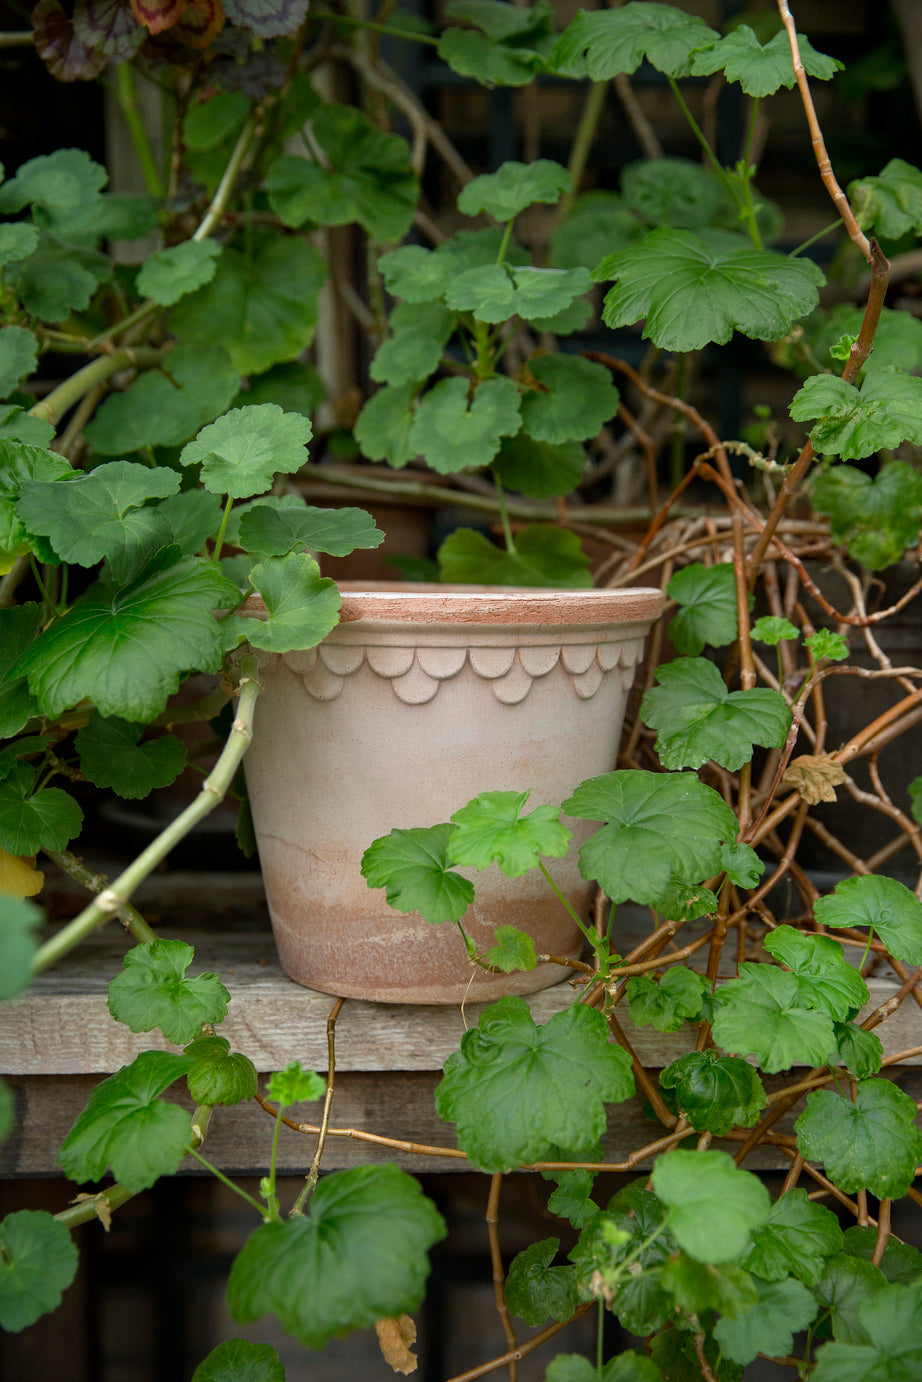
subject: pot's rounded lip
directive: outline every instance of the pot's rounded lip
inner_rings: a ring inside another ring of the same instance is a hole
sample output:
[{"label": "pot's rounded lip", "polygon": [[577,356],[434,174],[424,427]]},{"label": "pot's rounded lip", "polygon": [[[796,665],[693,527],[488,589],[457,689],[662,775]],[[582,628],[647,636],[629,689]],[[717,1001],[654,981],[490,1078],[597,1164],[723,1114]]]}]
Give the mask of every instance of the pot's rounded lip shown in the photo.
[{"label": "pot's rounded lip", "polygon": [[665,597],[660,589],[644,587],[615,589],[556,589],[401,582],[343,581],[337,583],[342,595],[341,624],[363,621],[392,623],[403,619],[418,623],[452,622],[478,624],[564,624],[569,625],[652,621],[661,613]]}]

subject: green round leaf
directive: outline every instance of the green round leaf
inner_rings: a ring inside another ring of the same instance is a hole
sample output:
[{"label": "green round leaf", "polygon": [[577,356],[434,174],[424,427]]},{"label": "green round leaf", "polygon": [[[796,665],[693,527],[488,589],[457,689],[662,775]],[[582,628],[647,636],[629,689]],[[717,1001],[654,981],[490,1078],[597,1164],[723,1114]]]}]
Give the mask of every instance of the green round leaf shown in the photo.
[{"label": "green round leaf", "polygon": [[373,842],[364,853],[361,864],[362,873],[371,888],[385,887],[388,905],[401,912],[419,912],[428,922],[460,921],[475,897],[471,882],[450,870],[448,846],[455,827],[447,823],[430,827],[404,830],[396,829]]},{"label": "green round leaf", "polygon": [[536,203],[556,204],[562,195],[571,189],[570,177],[565,167],[546,159],[539,159],[530,163],[506,162],[495,173],[478,176],[466,184],[458,196],[458,208],[463,214],[473,216],[484,212],[500,222],[508,222],[529,206]]},{"label": "green round leaf", "polygon": [[208,971],[187,979],[186,973],[194,957],[194,948],[181,940],[158,939],[138,945],[126,953],[123,962],[123,972],[111,980],[108,987],[108,1007],[112,1016],[135,1032],[144,1032],[159,1028],[167,1040],[179,1045],[190,1042],[199,1032],[203,1023],[218,1024],[226,1017],[230,995],[216,975]]},{"label": "green round leaf", "polygon": [[805,1109],[795,1124],[798,1150],[807,1158],[823,1163],[831,1180],[848,1193],[867,1188],[880,1198],[897,1198],[905,1194],[914,1179],[916,1166],[922,1158],[922,1134],[913,1122],[917,1113],[915,1101],[888,1080],[878,1078],[857,1081],[854,1102],[828,1090],[816,1090],[808,1096]]},{"label": "green round leaf", "polygon": [[668,1223],[680,1246],[693,1258],[703,1263],[720,1263],[729,1261],[747,1250],[753,1233],[768,1217],[771,1202],[767,1190],[756,1176],[735,1166],[731,1158],[723,1152],[674,1150],[658,1157],[653,1170],[653,1190],[670,1209]]},{"label": "green round leaf", "polygon": [[77,1249],[67,1228],[46,1211],[23,1210],[7,1215],[0,1224],[0,1327],[16,1334],[59,1306],[64,1291],[73,1281],[78,1265]]},{"label": "green round leaf", "polygon": [[831,894],[816,901],[814,910],[818,923],[832,928],[869,926],[873,928],[893,955],[904,963],[915,966],[922,963],[922,906],[910,890],[896,880],[882,876],[866,875],[845,880],[837,885]]},{"label": "green round leaf", "polygon": [[305,448],[312,435],[311,421],[300,414],[286,413],[276,404],[258,404],[233,409],[206,427],[181,452],[180,463],[185,466],[200,462],[202,482],[206,489],[235,498],[247,498],[269,488],[276,473],[283,471],[289,473],[297,472],[307,460]]},{"label": "green round leaf", "polygon": [[212,1350],[195,1371],[191,1382],[285,1382],[285,1369],[275,1349],[267,1344],[254,1343],[243,1339],[233,1339],[222,1343]]},{"label": "green round leaf", "polygon": [[194,1040],[184,1048],[184,1054],[192,1057],[194,1062],[186,1077],[190,1094],[196,1104],[217,1105],[231,1105],[249,1100],[255,1095],[257,1087],[257,1073],[252,1061],[242,1053],[230,1053],[230,1044],[224,1037],[206,1036]]},{"label": "green round leaf", "polygon": [[456,828],[448,838],[448,857],[452,864],[485,869],[495,862],[506,876],[516,879],[537,866],[542,855],[558,858],[565,856],[572,833],[559,822],[559,808],[542,804],[526,815],[521,814],[530,792],[487,792],[478,796],[450,817]]},{"label": "green round leaf", "polygon": [[715,563],[709,567],[696,561],[675,574],[667,584],[667,595],[681,606],[668,625],[668,633],[679,653],[695,656],[701,653],[706,645],[721,647],[731,643],[737,636],[736,584],[733,563]]},{"label": "green round leaf", "polygon": [[139,271],[136,284],[138,291],[161,306],[172,306],[182,297],[210,282],[215,274],[221,250],[216,241],[205,239],[200,241],[189,240],[163,250],[156,251],[147,258]]},{"label": "green round leaf", "polygon": [[528,370],[541,388],[526,391],[522,400],[522,425],[526,432],[541,441],[559,443],[571,440],[583,441],[595,437],[617,412],[619,392],[612,384],[609,372],[604,366],[577,356],[560,354],[533,357],[529,362]]},{"label": "green round leaf", "polygon": [[120,796],[127,799],[143,799],[153,790],[171,785],[186,765],[185,747],[180,739],[170,734],[139,742],[144,726],[116,719],[106,719],[94,713],[88,725],[78,731],[74,741],[84,776],[98,787],[111,788]]},{"label": "green round leaf", "polygon": [[254,588],[262,596],[267,612],[266,619],[234,617],[252,646],[273,652],[307,649],[316,646],[338,623],[342,598],[333,579],[320,577],[317,561],[305,553],[294,552],[282,557],[270,557],[253,567],[249,576]]}]

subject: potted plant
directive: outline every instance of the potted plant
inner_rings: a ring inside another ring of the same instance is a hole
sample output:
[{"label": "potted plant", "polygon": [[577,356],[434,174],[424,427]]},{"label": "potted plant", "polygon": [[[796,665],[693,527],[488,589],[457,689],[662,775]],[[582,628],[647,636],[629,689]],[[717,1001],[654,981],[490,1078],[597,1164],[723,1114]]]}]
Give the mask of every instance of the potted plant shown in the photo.
[{"label": "potted plant", "polygon": [[[460,919],[486,867],[554,891],[566,817],[600,825],[579,847],[579,868],[616,906],[601,907],[570,1003],[540,1025],[518,995],[486,1007],[447,1062],[435,1101],[467,1161],[486,1175],[495,1290],[508,1348],[475,1370],[485,1376],[552,1342],[577,1315],[612,1312],[642,1345],[595,1359],[548,1349],[548,1382],[737,1378],[761,1355],[811,1381],[912,1377],[917,1369],[922,1257],[894,1231],[894,1206],[918,1195],[913,1181],[922,1153],[916,1102],[895,1080],[920,1048],[888,1037],[915,997],[922,954],[922,904],[884,869],[898,846],[921,855],[918,792],[902,801],[889,793],[878,756],[918,723],[919,669],[890,663],[874,633],[892,611],[869,608],[874,572],[918,539],[922,501],[917,470],[893,449],[920,443],[920,382],[910,370],[869,367],[873,345],[907,329],[885,313],[889,264],[870,234],[919,234],[918,171],[898,162],[842,191],[830,170],[804,70],[834,74],[796,33],[787,0],[778,0],[782,30],[763,41],[748,27],[721,36],[679,5],[637,3],[577,16],[555,41],[548,9],[477,8],[471,30],[451,26],[439,42],[446,60],[523,84],[540,68],[606,83],[650,61],[680,96],[683,76],[721,72],[755,101],[797,82],[821,177],[869,274],[864,311],[805,382],[790,378],[787,419],[760,418],[761,430],[726,443],[681,391],[605,349],[605,367],[627,382],[628,414],[648,403],[693,428],[699,453],[632,550],[613,552],[607,579],[625,585],[660,573],[672,606],[669,635],[678,656],[661,664],[655,637],[639,717],[631,718],[618,765],[529,814],[526,783],[460,800],[437,821],[408,822],[366,853],[368,883],[437,924]],[[319,1175],[337,1084],[332,1053],[327,1080],[293,1066],[274,1075],[260,1101],[274,1121],[265,1181],[247,1199],[255,1227],[230,1271],[229,1308],[242,1325],[271,1313],[308,1348],[376,1323],[392,1366],[410,1369],[411,1320],[424,1292],[428,1253],[444,1225],[415,1180],[390,1166]],[[140,1031],[159,1029],[176,1051],[151,1050],[98,1086],[60,1151],[64,1171],[81,1185],[112,1171],[116,1181],[59,1212],[21,1211],[0,1224],[0,1324],[21,1330],[54,1307],[75,1271],[74,1228],[177,1170],[188,1154],[206,1162],[210,1110],[253,1097],[255,1069],[217,1033],[228,999],[217,975],[187,976],[192,947],[154,938],[131,917],[139,940],[109,987],[112,1017]],[[821,271],[803,258],[764,248],[750,157],[716,176],[740,209],[744,238],[703,222],[642,231],[597,264],[611,327],[641,319],[657,350],[685,353],[741,335],[809,344]],[[894,825],[892,841],[867,859],[862,842],[820,825],[846,873],[824,896],[796,859],[815,804],[850,792]],[[4,899],[1,972],[9,994],[124,903],[137,870],[77,922],[37,947],[33,905]],[[561,1229],[504,1264],[496,1215],[503,1176],[521,1168],[546,1174]],[[893,702],[840,744],[829,740],[827,709],[861,639],[876,662],[869,674],[892,687]],[[281,1209],[276,1139],[293,1105],[322,1098],[311,1166],[293,1205]],[[600,1156],[606,1118],[640,1089],[655,1119],[648,1140],[618,1163]],[[198,1370],[199,1381],[284,1372],[269,1346],[234,1339],[218,1345]],[[70,683],[63,661],[39,672],[30,654],[7,670],[6,706]],[[482,967],[528,971],[537,958],[515,928],[471,949]],[[637,1059],[632,1027],[684,1034],[685,1049],[659,1073]],[[819,552],[841,565],[850,607],[833,607],[803,562]],[[784,1160],[786,1180],[775,1199],[747,1164],[757,1147]],[[248,664],[227,771],[247,736],[259,669]],[[13,787],[47,746],[32,732],[14,739]],[[653,910],[643,937],[626,945],[619,907],[630,900]],[[625,1190],[603,1205],[593,1189],[601,1169],[637,1174]],[[700,480],[725,508],[702,516],[678,507]],[[204,473],[222,459],[210,433],[189,444]],[[756,483],[744,493],[730,465],[733,454],[750,461]],[[28,799],[56,814],[55,790],[36,779]],[[46,536],[28,527],[29,498],[16,492],[14,513],[34,544]],[[185,1080],[193,1113],[160,1096]],[[814,503],[809,517],[789,506],[809,479]],[[857,789],[850,767],[867,758],[872,789]],[[896,976],[869,1004],[871,969]],[[33,477],[59,494],[83,481]],[[676,170],[649,173],[663,195]],[[540,1332],[520,1342],[513,1318]],[[95,610],[100,590],[71,607]],[[315,613],[334,597],[320,588]]]}]

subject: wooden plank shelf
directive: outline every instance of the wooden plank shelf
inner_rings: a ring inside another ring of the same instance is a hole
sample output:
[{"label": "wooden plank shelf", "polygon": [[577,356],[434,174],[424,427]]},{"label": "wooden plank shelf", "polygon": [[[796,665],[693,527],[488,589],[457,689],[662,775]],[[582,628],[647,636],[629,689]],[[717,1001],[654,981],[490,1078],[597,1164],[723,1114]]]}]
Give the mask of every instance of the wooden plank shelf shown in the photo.
[{"label": "wooden plank shelf", "polygon": [[[129,938],[113,922],[37,979],[25,994],[0,1006],[0,1069],[16,1090],[19,1108],[16,1132],[0,1147],[0,1175],[53,1174],[55,1150],[97,1081],[148,1049],[175,1049],[156,1032],[136,1035],[112,1018],[106,1006],[107,982],[118,972]],[[154,899],[164,924],[157,934],[181,937],[196,946],[192,972],[216,971],[231,993],[228,1017],[220,1028],[234,1048],[248,1054],[261,1074],[277,1070],[293,1059],[324,1072],[328,1066],[326,1024],[334,999],[291,982],[281,971],[267,925],[259,875],[202,875],[151,878],[138,901],[150,917]],[[436,1118],[431,1098],[445,1060],[457,1047],[466,1026],[474,1026],[484,1005],[448,1006],[372,1004],[348,999],[336,1024],[336,1081],[332,1123],[336,1129],[360,1128],[382,1135],[444,1147],[453,1147],[453,1130]],[[261,1169],[267,1156],[272,1122],[256,1105],[216,1111],[209,1137],[210,1155],[220,1166],[240,1172]],[[324,1163],[332,1167],[392,1159],[418,1170],[465,1169],[465,1161],[395,1152],[336,1135],[329,1141]],[[618,1160],[657,1135],[636,1101],[611,1111],[606,1157]],[[637,1053],[647,1068],[661,1068],[691,1048],[688,1029],[665,1035],[651,1027],[633,1028],[619,1011]],[[917,1045],[922,1023],[915,1003],[905,1003],[880,1031],[888,1054]],[[544,1022],[573,1001],[573,989],[565,982],[526,999],[537,1022]],[[313,1140],[293,1133],[282,1139],[282,1166],[301,1170],[310,1160]],[[622,945],[625,949],[649,928],[649,913],[624,909]],[[872,1008],[895,991],[893,978],[870,979]],[[783,1165],[777,1154],[766,1148],[752,1164]],[[200,923],[197,929],[171,924],[188,913]],[[922,1086],[922,1071],[904,1077]],[[305,1119],[316,1117],[316,1104],[303,1111]]]}]

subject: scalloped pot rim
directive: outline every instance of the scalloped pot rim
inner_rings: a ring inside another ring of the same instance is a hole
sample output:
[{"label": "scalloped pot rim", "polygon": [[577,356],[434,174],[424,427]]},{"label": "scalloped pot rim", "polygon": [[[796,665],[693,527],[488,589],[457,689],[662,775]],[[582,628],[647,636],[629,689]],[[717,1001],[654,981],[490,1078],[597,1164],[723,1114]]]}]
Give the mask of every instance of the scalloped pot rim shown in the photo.
[{"label": "scalloped pot rim", "polygon": [[[434,583],[338,581],[342,597],[340,627],[345,624],[377,625],[404,622],[432,625],[447,622],[455,624],[553,627],[608,624],[656,619],[662,611],[666,599],[659,588],[600,589],[596,588],[558,590],[541,588],[444,585]],[[265,607],[260,597],[252,596],[243,607],[245,613],[259,617]]]}]

